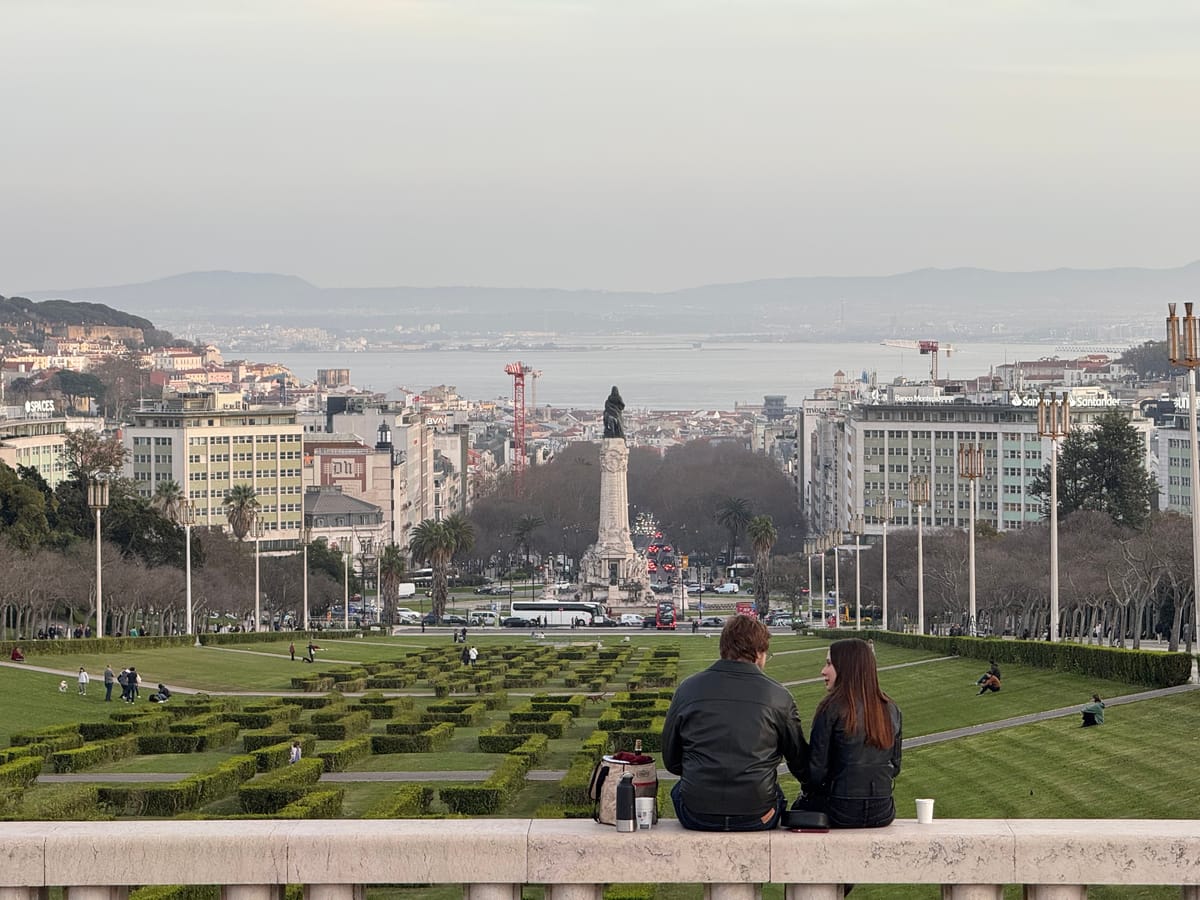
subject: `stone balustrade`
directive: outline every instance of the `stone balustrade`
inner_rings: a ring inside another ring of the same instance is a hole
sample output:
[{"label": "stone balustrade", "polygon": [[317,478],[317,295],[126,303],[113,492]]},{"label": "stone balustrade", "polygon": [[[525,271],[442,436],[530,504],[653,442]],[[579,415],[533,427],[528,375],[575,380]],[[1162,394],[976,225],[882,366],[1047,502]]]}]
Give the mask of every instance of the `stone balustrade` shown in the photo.
[{"label": "stone balustrade", "polygon": [[221,884],[224,900],[280,900],[283,884],[305,884],[307,900],[361,900],[365,887],[376,884],[462,883],[467,900],[519,900],[521,884],[546,884],[548,900],[599,900],[605,882],[700,883],[710,900],[752,900],[765,882],[785,884],[787,900],[830,900],[841,897],[843,883],[937,884],[951,900],[1000,899],[1002,884],[1022,884],[1032,900],[1083,900],[1087,885],[1175,885],[1185,900],[1200,900],[1200,820],[939,820],[923,826],[907,819],[882,829],[803,834],[780,831],[738,834],[686,832],[671,819],[648,832],[616,833],[613,828],[582,820],[449,819],[441,820],[245,820],[0,823],[0,900],[44,900],[47,887],[66,887],[66,900],[123,900],[130,885]]}]

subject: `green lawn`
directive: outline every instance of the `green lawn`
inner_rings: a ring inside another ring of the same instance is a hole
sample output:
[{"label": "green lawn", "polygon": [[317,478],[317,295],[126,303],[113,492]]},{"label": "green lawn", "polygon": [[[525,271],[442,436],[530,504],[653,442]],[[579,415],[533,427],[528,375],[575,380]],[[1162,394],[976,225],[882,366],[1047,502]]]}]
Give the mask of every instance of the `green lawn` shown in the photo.
[{"label": "green lawn", "polygon": [[[933,796],[939,817],[994,817],[1119,818],[1192,817],[1200,779],[1187,764],[1200,723],[1199,691],[1110,708],[1104,727],[1082,730],[1076,715],[907,750],[895,793],[901,817],[912,817],[915,796]],[[1140,691],[1140,687],[1012,665],[1005,666],[1002,692],[977,697],[978,660],[950,658],[877,644],[881,683],[904,711],[906,737],[980,724],[1047,709],[1081,705],[1094,690],[1107,698]],[[148,686],[158,681],[205,690],[288,692],[292,675],[336,665],[335,660],[354,662],[396,659],[417,648],[451,646],[448,633],[324,641],[315,668],[286,658],[288,640],[220,649],[191,647],[132,651],[111,660],[115,668],[136,664]],[[37,673],[21,667],[0,667],[0,689],[5,695],[5,715],[0,718],[0,745],[7,745],[12,732],[70,721],[99,721],[127,705],[103,702],[103,686],[96,681],[86,697],[78,697],[71,674],[82,664],[98,677],[106,659],[92,655],[39,656],[34,648],[28,664],[51,667],[67,675]],[[446,752],[365,757],[352,768],[361,772],[487,770],[501,757],[476,751],[479,730],[507,715],[498,709],[478,726],[459,728]],[[775,635],[767,673],[790,685],[806,726],[823,693],[822,683],[799,683],[819,676],[827,642],[813,637]],[[98,767],[95,774],[139,772],[190,772],[205,769],[241,750],[241,742],[200,754],[146,756]],[[700,670],[717,658],[718,639],[649,633],[632,636],[634,646],[652,647],[670,643],[680,648],[682,676]],[[591,704],[563,738],[553,740],[541,768],[566,768],[575,749],[594,728],[602,707]],[[346,783],[345,816],[359,815],[398,787],[396,782]],[[557,782],[530,782],[501,816],[527,816],[557,799]],[[524,633],[473,630],[469,637],[485,657],[492,648],[531,641]],[[855,898],[935,898],[938,889],[858,886]],[[1092,890],[1095,898],[1163,898],[1177,895],[1177,889]],[[459,888],[442,892],[371,889],[372,900],[461,895]],[[703,892],[695,886],[660,886],[659,900],[696,900]],[[238,812],[236,797],[227,797],[204,811],[212,816]],[[552,631],[550,643],[584,641],[582,634]],[[569,693],[560,676],[539,690]],[[609,646],[621,643],[621,635],[588,636]],[[798,787],[790,777],[782,779],[785,792],[794,797]],[[511,691],[509,707],[522,703],[524,691]],[[767,886],[764,897],[783,898],[779,886]],[[59,678],[68,677],[68,693],[57,692]],[[542,896],[535,886],[524,893],[531,900]],[[49,793],[56,786],[42,785],[30,790]],[[382,732],[385,724],[376,720],[371,731]],[[418,708],[433,701],[419,697]]]}]

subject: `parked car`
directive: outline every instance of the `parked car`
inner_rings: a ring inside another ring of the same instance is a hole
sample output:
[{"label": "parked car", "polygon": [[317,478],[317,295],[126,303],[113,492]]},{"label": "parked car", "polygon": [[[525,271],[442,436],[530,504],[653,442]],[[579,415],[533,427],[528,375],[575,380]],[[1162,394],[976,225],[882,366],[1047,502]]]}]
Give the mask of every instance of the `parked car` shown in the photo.
[{"label": "parked car", "polygon": [[724,624],[724,620],[722,617],[713,616],[702,618],[699,623],[700,627],[707,627],[722,628]]},{"label": "parked car", "polygon": [[496,596],[508,596],[513,594],[513,588],[510,587],[497,585],[491,589],[490,594]]},{"label": "parked car", "polygon": [[777,627],[786,627],[790,628],[793,627],[793,618],[789,615],[782,615],[777,617],[767,624]]},{"label": "parked car", "polygon": [[644,625],[644,617],[638,614],[628,613],[620,615],[619,624],[622,626],[638,627]]},{"label": "parked car", "polygon": [[442,624],[449,625],[465,626],[470,624],[465,617],[458,615],[451,614],[443,617]]},{"label": "parked car", "polygon": [[612,617],[604,616],[594,616],[591,625],[597,627],[614,627],[618,625],[618,621]]},{"label": "parked car", "polygon": [[495,586],[491,585],[485,585],[475,588],[474,593],[477,595],[492,595],[495,591]]},{"label": "parked car", "polygon": [[399,607],[394,610],[394,615],[396,623],[401,624],[410,624],[412,625],[419,624],[421,620],[421,614],[409,608]]},{"label": "parked car", "polygon": [[525,628],[532,627],[531,621],[521,617],[511,616],[501,621],[502,627],[517,628]]},{"label": "parked car", "polygon": [[740,588],[738,584],[732,582],[728,582],[718,586],[714,590],[715,593],[729,594],[738,592]]}]

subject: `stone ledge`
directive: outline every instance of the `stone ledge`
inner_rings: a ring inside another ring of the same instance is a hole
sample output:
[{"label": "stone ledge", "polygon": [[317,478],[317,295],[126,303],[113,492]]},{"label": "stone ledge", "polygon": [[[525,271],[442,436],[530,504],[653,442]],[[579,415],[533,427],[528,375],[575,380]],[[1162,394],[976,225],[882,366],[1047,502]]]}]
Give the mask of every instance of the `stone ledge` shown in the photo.
[{"label": "stone ledge", "polygon": [[670,883],[811,884],[837,883],[1030,884],[1145,884],[1200,885],[1200,820],[939,820],[925,827],[904,819],[887,828],[800,834],[781,831],[736,834],[688,832],[669,819],[650,832],[621,834],[587,820],[446,819],[442,820],[280,820],[0,823],[0,887],[160,884],[330,884],[425,883],[594,884],[632,880]]}]

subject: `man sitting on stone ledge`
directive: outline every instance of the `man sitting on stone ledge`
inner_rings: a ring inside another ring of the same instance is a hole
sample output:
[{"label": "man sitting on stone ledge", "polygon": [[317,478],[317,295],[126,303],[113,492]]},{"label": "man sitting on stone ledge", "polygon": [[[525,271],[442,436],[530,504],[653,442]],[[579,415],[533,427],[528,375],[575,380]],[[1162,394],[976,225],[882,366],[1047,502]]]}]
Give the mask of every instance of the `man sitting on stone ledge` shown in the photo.
[{"label": "man sitting on stone ledge", "polygon": [[794,700],[786,688],[763,673],[771,637],[768,628],[757,619],[737,614],[726,622],[720,638],[720,659],[708,668],[684,680],[676,690],[665,721],[662,742],[664,766],[681,778],[670,791],[678,820],[684,828],[708,831],[754,831],[775,828],[781,819],[786,802],[775,773],[781,757],[798,780],[806,771],[808,751]]}]

